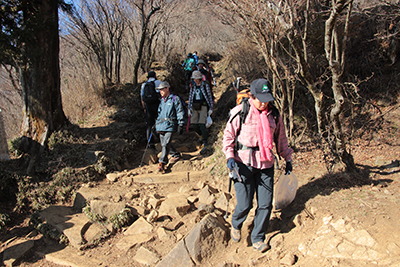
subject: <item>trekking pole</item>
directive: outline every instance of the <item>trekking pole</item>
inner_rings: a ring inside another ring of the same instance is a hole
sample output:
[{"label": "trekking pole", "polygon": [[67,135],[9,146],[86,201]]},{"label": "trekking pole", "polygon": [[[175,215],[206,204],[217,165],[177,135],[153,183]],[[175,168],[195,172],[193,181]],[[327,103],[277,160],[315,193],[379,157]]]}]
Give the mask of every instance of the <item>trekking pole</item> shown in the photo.
[{"label": "trekking pole", "polygon": [[186,128],[186,132],[189,132],[189,128],[191,117],[191,113],[188,117],[188,120]]},{"label": "trekking pole", "polygon": [[242,78],[241,77],[237,77],[236,87],[238,92],[240,92],[240,81]]},{"label": "trekking pole", "polygon": [[230,195],[232,184],[233,176],[233,172],[231,172],[233,171],[229,172],[229,183],[228,192],[227,205],[226,212],[224,217],[225,221],[228,217],[229,199],[230,201],[231,195]]},{"label": "trekking pole", "polygon": [[151,133],[147,143],[145,151],[142,157],[141,162],[139,167],[142,167],[142,164],[146,153],[149,146],[149,144],[153,134],[152,130]]}]

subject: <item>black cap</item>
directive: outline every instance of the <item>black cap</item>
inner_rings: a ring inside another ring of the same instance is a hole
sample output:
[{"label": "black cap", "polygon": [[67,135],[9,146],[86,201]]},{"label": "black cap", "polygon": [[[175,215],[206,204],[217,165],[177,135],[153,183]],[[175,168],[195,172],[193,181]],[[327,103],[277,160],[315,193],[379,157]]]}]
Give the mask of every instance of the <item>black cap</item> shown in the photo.
[{"label": "black cap", "polygon": [[275,100],[273,96],[272,97],[271,85],[268,80],[261,78],[253,81],[250,86],[250,92],[261,102],[266,103]]},{"label": "black cap", "polygon": [[156,77],[156,73],[153,71],[149,71],[147,76],[148,78],[152,77],[155,78]]}]

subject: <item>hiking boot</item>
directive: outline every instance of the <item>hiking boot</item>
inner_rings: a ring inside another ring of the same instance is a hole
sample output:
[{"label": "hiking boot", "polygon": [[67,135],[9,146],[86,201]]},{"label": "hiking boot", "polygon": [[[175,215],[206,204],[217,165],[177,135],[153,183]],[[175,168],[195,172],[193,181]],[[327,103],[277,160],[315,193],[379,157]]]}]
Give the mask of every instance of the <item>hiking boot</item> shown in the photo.
[{"label": "hiking boot", "polygon": [[235,242],[239,242],[241,238],[241,231],[232,227],[231,230],[231,239]]},{"label": "hiking boot", "polygon": [[200,147],[202,148],[199,153],[202,154],[204,154],[207,150],[207,142],[203,142],[202,146]]},{"label": "hiking boot", "polygon": [[164,173],[165,172],[164,167],[164,163],[160,162],[157,168],[157,172],[162,173]]},{"label": "hiking boot", "polygon": [[207,152],[207,147],[203,147],[200,151],[199,154],[203,155],[204,154]]},{"label": "hiking boot", "polygon": [[181,158],[182,157],[179,156],[171,158],[170,163],[173,164],[180,160]]},{"label": "hiking boot", "polygon": [[260,241],[252,244],[253,248],[253,249],[262,253],[264,253],[266,251],[270,249],[270,245],[267,245],[269,244],[262,242],[264,241]]}]

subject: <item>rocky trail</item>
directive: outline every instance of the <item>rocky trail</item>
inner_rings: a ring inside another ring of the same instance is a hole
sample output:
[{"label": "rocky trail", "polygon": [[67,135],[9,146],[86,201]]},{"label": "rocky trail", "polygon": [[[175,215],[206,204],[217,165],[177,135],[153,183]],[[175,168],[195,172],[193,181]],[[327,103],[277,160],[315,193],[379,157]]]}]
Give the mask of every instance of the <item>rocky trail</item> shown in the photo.
[{"label": "rocky trail", "polygon": [[[204,155],[199,155],[200,145],[193,131],[176,137],[175,146],[182,153],[183,159],[168,167],[165,174],[156,173],[158,146],[156,152],[148,150],[144,158],[143,166],[139,167],[144,148],[137,150],[131,168],[108,174],[105,180],[85,184],[79,189],[73,202],[68,205],[51,206],[34,216],[30,223],[28,218],[0,236],[0,255],[4,266],[160,266],[331,266],[400,266],[400,201],[399,132],[390,135],[382,131],[368,141],[359,140],[352,143],[352,153],[360,170],[358,176],[350,176],[341,170],[342,166],[327,171],[323,153],[314,147],[307,146],[295,152],[293,159],[294,172],[298,179],[298,190],[295,200],[285,209],[273,212],[266,239],[272,248],[263,254],[253,250],[249,239],[254,208],[242,229],[242,240],[236,244],[229,238],[230,217],[235,205],[235,194],[232,188],[228,209],[228,219],[224,219],[228,197],[228,178],[223,170],[225,159],[217,144],[213,144]],[[395,108],[384,116],[394,125],[398,125],[400,120]],[[67,247],[52,238],[59,238],[69,240]],[[276,182],[283,171],[277,170],[275,176]],[[33,224],[42,229],[45,235],[34,229]]]}]

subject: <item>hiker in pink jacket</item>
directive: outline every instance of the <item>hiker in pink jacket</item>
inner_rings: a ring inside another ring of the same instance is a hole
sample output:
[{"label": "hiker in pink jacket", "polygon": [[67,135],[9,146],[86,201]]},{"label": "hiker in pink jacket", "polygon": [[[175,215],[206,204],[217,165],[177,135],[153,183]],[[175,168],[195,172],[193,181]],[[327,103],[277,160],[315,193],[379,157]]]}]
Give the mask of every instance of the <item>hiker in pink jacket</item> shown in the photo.
[{"label": "hiker in pink jacket", "polygon": [[232,109],[229,120],[224,131],[223,144],[223,151],[226,156],[228,167],[233,174],[237,203],[232,219],[231,239],[239,243],[241,236],[241,229],[246,218],[252,207],[254,194],[256,192],[257,202],[257,207],[254,219],[254,227],[251,234],[253,247],[256,251],[265,252],[271,247],[264,242],[269,223],[272,208],[274,168],[275,157],[273,151],[273,143],[275,143],[278,153],[286,162],[286,173],[292,172],[291,155],[294,151],[289,148],[284,125],[278,111],[270,102],[275,100],[271,93],[271,84],[265,79],[257,79],[251,83],[249,97],[246,101]]}]

